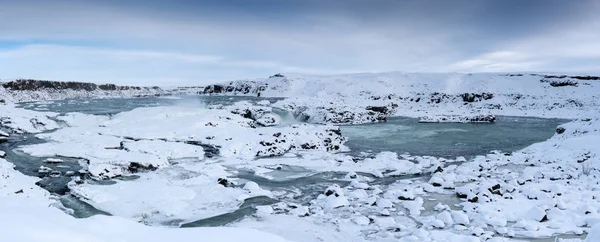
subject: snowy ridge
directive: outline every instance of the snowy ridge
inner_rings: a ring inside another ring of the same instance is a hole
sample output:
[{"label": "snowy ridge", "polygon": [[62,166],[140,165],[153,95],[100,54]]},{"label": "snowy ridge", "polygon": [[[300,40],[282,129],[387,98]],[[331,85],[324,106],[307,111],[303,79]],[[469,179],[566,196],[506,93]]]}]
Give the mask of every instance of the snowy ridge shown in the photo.
[{"label": "snowy ridge", "polygon": [[41,80],[17,80],[13,81],[0,83],[0,100],[4,100],[4,102],[21,102],[30,101],[53,100],[72,98],[91,98],[114,97],[131,97],[163,95],[168,93],[159,87],[118,86],[113,84],[100,84],[77,82],[39,81]]},{"label": "snowy ridge", "polygon": [[[257,95],[289,98],[278,102],[275,106],[293,111],[297,116],[319,123],[328,123],[347,124],[386,121],[381,117],[398,116],[421,117],[434,114],[455,115],[499,115],[553,117],[582,117],[589,111],[599,106],[598,99],[600,95],[600,78],[591,76],[566,76],[535,74],[516,74],[482,73],[467,74],[453,73],[406,73],[392,72],[326,76],[312,76],[292,74],[278,75],[266,79],[244,80],[206,86],[204,93],[211,95]],[[374,112],[367,107],[387,107],[387,112]]]}]

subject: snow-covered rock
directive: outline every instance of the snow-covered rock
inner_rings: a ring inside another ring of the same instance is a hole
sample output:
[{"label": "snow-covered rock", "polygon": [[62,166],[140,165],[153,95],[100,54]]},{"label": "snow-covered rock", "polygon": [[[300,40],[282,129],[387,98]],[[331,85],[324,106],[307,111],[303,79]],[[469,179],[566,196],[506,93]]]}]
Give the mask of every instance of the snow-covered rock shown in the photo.
[{"label": "snow-covered rock", "polygon": [[598,104],[597,99],[600,87],[595,77],[540,74],[498,73],[474,73],[470,74],[450,73],[412,73],[390,72],[324,76],[316,76],[293,74],[285,74],[264,79],[242,80],[208,86],[203,93],[214,95],[257,95],[275,97],[290,97],[272,105],[295,112],[298,118],[318,123],[322,122],[348,124],[385,121],[389,116],[397,116],[421,117],[434,114],[468,116],[489,115],[534,116],[552,117],[579,116]]},{"label": "snow-covered rock", "polygon": [[496,121],[496,117],[493,115],[478,115],[474,116],[441,116],[423,117],[419,118],[419,122],[424,123],[492,123]]},{"label": "snow-covered rock", "polygon": [[125,86],[120,86],[112,84],[99,84],[79,82],[72,82],[50,81],[21,79],[13,81],[5,82],[0,85],[0,98],[9,102],[22,102],[29,101],[52,100],[72,98],[88,98],[111,97],[128,97],[151,96],[168,94],[166,91],[158,87],[147,87]]}]

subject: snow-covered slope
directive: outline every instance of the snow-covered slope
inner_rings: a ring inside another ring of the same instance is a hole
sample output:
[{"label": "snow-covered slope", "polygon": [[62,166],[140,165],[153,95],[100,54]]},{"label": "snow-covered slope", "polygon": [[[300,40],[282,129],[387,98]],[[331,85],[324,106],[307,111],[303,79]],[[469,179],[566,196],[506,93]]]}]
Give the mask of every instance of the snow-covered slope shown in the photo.
[{"label": "snow-covered slope", "polygon": [[489,114],[502,115],[553,117],[580,117],[597,107],[600,94],[600,77],[533,74],[511,74],[489,73],[462,74],[458,73],[408,73],[392,72],[326,76],[312,76],[292,74],[276,75],[266,79],[244,80],[206,86],[204,94],[246,95],[288,97],[288,99],[278,102],[275,106],[293,111],[297,117],[320,123],[360,123],[382,121],[388,116],[406,116],[417,117],[428,116],[432,114],[457,115]]}]

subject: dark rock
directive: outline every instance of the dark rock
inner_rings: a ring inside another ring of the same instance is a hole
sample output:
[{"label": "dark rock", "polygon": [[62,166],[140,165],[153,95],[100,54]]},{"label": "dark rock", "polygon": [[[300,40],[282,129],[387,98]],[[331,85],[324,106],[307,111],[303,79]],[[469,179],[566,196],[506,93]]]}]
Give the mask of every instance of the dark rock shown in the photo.
[{"label": "dark rock", "polygon": [[388,113],[388,108],[385,106],[368,106],[367,105],[366,110],[382,113]]},{"label": "dark rock", "polygon": [[188,141],[184,141],[185,144],[200,146],[203,148],[204,152],[204,156],[208,158],[211,158],[220,154],[220,146],[205,144],[199,141],[190,140]]},{"label": "dark rock", "polygon": [[232,187],[233,185],[233,183],[229,182],[227,179],[223,178],[218,178],[218,184],[223,185],[225,187]]},{"label": "dark rock", "polygon": [[556,132],[558,134],[562,134],[567,130],[563,127],[557,127]]},{"label": "dark rock", "polygon": [[491,187],[492,190],[497,190],[501,188],[501,185],[499,184],[497,184]]},{"label": "dark rock", "polygon": [[405,197],[403,196],[399,196],[398,199],[404,201],[411,201],[415,199],[413,198]]},{"label": "dark rock", "polygon": [[474,197],[473,198],[468,200],[468,202],[475,203],[478,201],[478,197],[476,196]]},{"label": "dark rock", "polygon": [[458,198],[465,199],[469,198],[468,197],[468,195],[459,193],[457,193]]},{"label": "dark rock", "polygon": [[16,190],[15,194],[19,194],[23,193],[23,189],[21,189],[17,191]]},{"label": "dark rock", "polygon": [[119,86],[112,84],[106,84],[98,85],[93,83],[77,82],[68,82],[50,81],[44,80],[22,79],[13,81],[4,83],[3,82],[2,86],[7,89],[17,91],[31,90],[32,91],[45,89],[62,90],[66,90],[91,91],[99,90],[108,91],[133,90],[143,90],[141,89],[150,90],[150,89],[157,90],[161,89],[158,87],[147,87],[123,86]]},{"label": "dark rock", "polygon": [[301,148],[304,149],[316,149],[317,147],[316,145],[312,144],[305,143],[301,145]]},{"label": "dark rock", "polygon": [[147,171],[154,171],[158,169],[159,168],[152,165],[153,164],[148,165],[144,165],[140,163],[136,162],[131,162],[128,167],[127,170],[131,173],[135,173]]},{"label": "dark rock", "polygon": [[550,85],[553,87],[557,87],[572,86],[578,86],[578,82],[567,80],[563,80],[565,81],[550,81]]},{"label": "dark rock", "polygon": [[434,172],[434,173],[438,173],[439,172],[440,173],[444,171],[442,167],[440,166],[438,166]]}]

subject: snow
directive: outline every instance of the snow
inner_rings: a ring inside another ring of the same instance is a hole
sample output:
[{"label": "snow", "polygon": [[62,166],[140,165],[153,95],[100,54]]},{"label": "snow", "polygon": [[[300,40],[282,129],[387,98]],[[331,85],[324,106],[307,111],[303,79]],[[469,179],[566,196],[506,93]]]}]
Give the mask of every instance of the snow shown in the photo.
[{"label": "snow", "polygon": [[[245,101],[230,106],[196,107],[179,106],[140,108],[109,117],[79,114],[58,115],[54,113],[28,111],[9,104],[0,106],[3,130],[10,134],[28,132],[50,142],[20,147],[16,150],[44,158],[60,156],[81,158],[84,169],[93,179],[75,178],[69,185],[72,194],[115,217],[96,216],[86,220],[75,220],[48,206],[52,201],[48,193],[34,186],[36,179],[22,176],[10,168],[0,166],[20,187],[24,187],[24,193],[14,194],[20,189],[14,186],[1,191],[7,196],[30,196],[28,189],[44,199],[29,199],[31,203],[0,204],[0,213],[25,219],[38,227],[74,236],[100,236],[99,241],[115,240],[117,232],[127,229],[133,238],[151,238],[206,237],[221,240],[265,237],[264,241],[280,239],[257,231],[235,228],[175,230],[140,225],[172,226],[235,211],[250,197],[265,196],[278,200],[276,204],[257,206],[257,212],[227,226],[258,229],[292,240],[299,238],[306,241],[509,241],[502,237],[543,238],[561,234],[580,235],[590,233],[586,241],[595,241],[600,219],[599,181],[600,173],[600,113],[598,109],[599,84],[593,81],[537,75],[479,74],[424,74],[384,73],[329,76],[288,75],[261,80],[241,81],[234,85],[252,84],[250,90],[259,90],[260,85],[269,83],[261,96],[285,96],[290,98],[274,103],[263,101],[255,104]],[[418,117],[430,121],[464,121],[479,115],[504,115],[549,117],[572,117],[572,121],[560,126],[552,138],[508,154],[494,152],[472,158],[445,159],[386,152],[355,158],[346,153],[345,139],[335,125],[385,121],[390,116]],[[318,194],[304,194],[298,187],[283,191],[237,177],[240,170],[268,180],[282,183],[324,172],[343,172],[340,177],[318,189]],[[285,124],[274,111],[275,107],[283,109],[310,123]],[[577,81],[577,86],[556,86],[557,81]],[[112,179],[113,185],[98,185],[96,180]],[[307,196],[301,203],[288,202],[299,196]],[[69,126],[61,128],[53,119],[63,120]],[[396,179],[392,184],[375,182],[386,179]],[[94,226],[105,227],[111,232],[93,230]],[[406,175],[420,175],[416,178],[395,178]],[[286,169],[302,171],[285,175]],[[40,172],[52,172],[46,167],[40,167]],[[45,217],[21,211],[35,211]],[[227,179],[227,183],[219,184],[219,179]],[[44,219],[56,219],[46,225]]]},{"label": "snow", "polygon": [[66,214],[55,207],[56,201],[48,192],[34,185],[36,178],[28,177],[14,170],[13,165],[0,158],[0,198],[2,202],[0,206],[0,212],[6,219],[0,220],[0,227],[2,227],[2,239],[8,241],[38,241],[42,242],[63,241],[164,241],[168,240],[185,241],[196,241],[201,238],[212,241],[222,240],[227,241],[286,241],[280,237],[251,229],[237,228],[206,228],[178,229],[155,227],[149,227],[120,217],[99,215],[84,219],[76,219]]},{"label": "snow", "polygon": [[66,121],[70,126],[51,133],[37,135],[38,137],[54,141],[21,148],[26,153],[37,156],[57,156],[77,157],[89,160],[88,171],[95,177],[112,177],[128,174],[128,167],[133,163],[139,164],[146,168],[157,168],[169,166],[169,160],[180,158],[192,158],[202,159],[205,155],[204,146],[211,146],[218,150],[220,156],[247,159],[264,156],[280,156],[292,150],[303,150],[308,149],[330,151],[344,150],[345,139],[339,135],[336,127],[304,124],[293,125],[289,127],[269,127],[257,129],[251,127],[251,120],[221,109],[201,109],[185,107],[154,107],[152,108],[141,108],[115,115],[109,120],[91,115],[68,115],[60,118]]},{"label": "snow", "polygon": [[597,224],[593,226],[586,239],[585,242],[591,242],[600,241],[600,224]]}]

